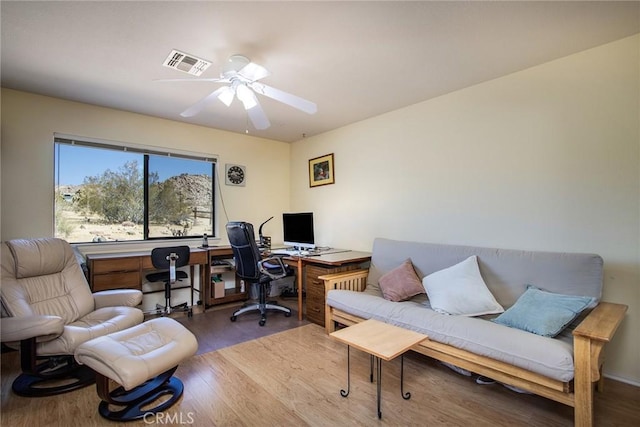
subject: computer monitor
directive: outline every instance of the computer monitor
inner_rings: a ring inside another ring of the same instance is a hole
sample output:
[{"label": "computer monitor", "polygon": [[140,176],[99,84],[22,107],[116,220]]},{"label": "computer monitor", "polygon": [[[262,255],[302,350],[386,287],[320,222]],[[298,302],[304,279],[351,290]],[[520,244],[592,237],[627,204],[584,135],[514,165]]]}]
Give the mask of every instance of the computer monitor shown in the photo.
[{"label": "computer monitor", "polygon": [[313,217],[313,212],[305,212],[303,213],[283,213],[284,244],[288,246],[292,246],[296,248],[315,248]]}]

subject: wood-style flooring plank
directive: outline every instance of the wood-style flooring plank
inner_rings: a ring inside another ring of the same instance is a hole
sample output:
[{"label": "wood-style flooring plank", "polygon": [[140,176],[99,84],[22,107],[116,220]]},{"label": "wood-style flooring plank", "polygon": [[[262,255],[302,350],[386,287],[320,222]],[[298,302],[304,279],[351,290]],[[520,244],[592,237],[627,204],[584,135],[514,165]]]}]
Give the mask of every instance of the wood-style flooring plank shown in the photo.
[{"label": "wood-style flooring plank", "polygon": [[[11,393],[11,383],[19,372],[18,352],[2,353],[1,402],[1,426],[145,426],[156,420],[158,425],[239,426],[275,425],[280,426],[470,426],[510,426],[573,427],[573,409],[541,397],[516,393],[498,384],[477,385],[474,377],[466,377],[455,373],[433,360],[412,352],[405,357],[405,391],[411,392],[412,398],[404,401],[400,394],[400,359],[383,363],[382,404],[382,421],[376,418],[376,384],[369,381],[370,356],[356,350],[351,350],[351,389],[348,398],[341,397],[339,391],[347,386],[347,355],[346,346],[328,337],[319,325],[309,324],[192,357],[181,364],[175,374],[184,382],[185,391],[181,400],[158,419],[128,423],[116,423],[102,419],[97,412],[99,400],[93,386],[62,395],[42,398],[23,398]],[[640,418],[640,388],[606,379],[605,393],[596,393],[596,427],[635,426]]]}]

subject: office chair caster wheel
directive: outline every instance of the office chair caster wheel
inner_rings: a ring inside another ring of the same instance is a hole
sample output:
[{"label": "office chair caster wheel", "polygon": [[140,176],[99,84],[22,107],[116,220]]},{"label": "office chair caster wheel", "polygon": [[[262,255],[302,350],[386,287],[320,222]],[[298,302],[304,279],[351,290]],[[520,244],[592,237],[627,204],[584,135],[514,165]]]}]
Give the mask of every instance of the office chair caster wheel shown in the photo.
[{"label": "office chair caster wheel", "polygon": [[237,316],[231,316],[230,319],[233,323],[234,322],[237,320]]},{"label": "office chair caster wheel", "polygon": [[285,312],[284,315],[286,317],[291,317],[292,313],[291,315],[291,312]]},{"label": "office chair caster wheel", "polygon": [[265,320],[264,318],[259,321],[259,326],[264,326],[266,323],[266,318]]}]

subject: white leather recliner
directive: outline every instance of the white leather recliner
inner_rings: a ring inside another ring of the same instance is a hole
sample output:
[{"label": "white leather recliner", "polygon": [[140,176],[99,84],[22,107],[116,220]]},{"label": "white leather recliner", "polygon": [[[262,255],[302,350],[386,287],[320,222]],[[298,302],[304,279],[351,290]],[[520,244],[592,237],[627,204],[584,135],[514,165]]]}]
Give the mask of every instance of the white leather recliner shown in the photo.
[{"label": "white leather recliner", "polygon": [[143,322],[143,312],[135,307],[141,303],[142,295],[141,291],[129,289],[107,291],[92,293],[70,244],[62,239],[52,238],[27,240],[12,240],[2,244],[0,293],[2,306],[1,341],[11,347],[20,348],[22,372],[13,383],[14,393],[24,396],[43,396],[61,393],[77,389],[95,382],[95,375],[91,370],[76,363],[73,356],[74,352],[79,345],[94,338],[132,327]]}]

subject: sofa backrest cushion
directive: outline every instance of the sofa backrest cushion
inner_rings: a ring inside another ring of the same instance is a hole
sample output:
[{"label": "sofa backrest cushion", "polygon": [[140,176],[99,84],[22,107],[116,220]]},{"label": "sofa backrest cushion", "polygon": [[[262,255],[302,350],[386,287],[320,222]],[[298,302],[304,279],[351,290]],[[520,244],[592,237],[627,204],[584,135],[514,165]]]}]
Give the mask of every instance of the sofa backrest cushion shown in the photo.
[{"label": "sofa backrest cushion", "polygon": [[529,251],[402,241],[380,238],[376,238],[373,245],[372,257],[368,285],[373,287],[377,286],[379,278],[409,258],[412,262],[416,272],[420,278],[435,272],[452,266],[476,254],[481,274],[487,286],[497,301],[505,308],[512,306],[529,284],[549,292],[594,297],[598,302],[602,296],[603,260],[599,255],[593,254]]},{"label": "sofa backrest cushion", "polygon": [[94,310],[94,302],[92,294],[71,246],[65,240],[54,238],[28,239],[12,240],[2,244],[2,283],[1,290],[2,304],[9,316],[19,317],[33,315],[54,315],[62,317],[67,325]]}]

